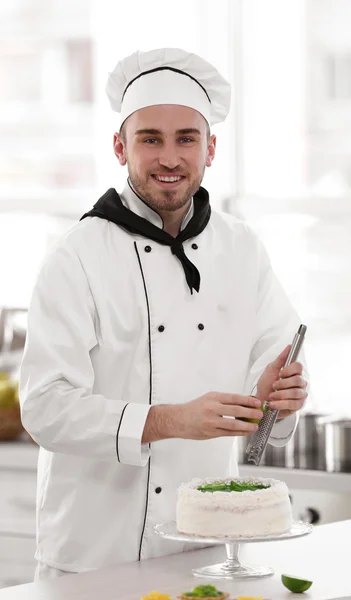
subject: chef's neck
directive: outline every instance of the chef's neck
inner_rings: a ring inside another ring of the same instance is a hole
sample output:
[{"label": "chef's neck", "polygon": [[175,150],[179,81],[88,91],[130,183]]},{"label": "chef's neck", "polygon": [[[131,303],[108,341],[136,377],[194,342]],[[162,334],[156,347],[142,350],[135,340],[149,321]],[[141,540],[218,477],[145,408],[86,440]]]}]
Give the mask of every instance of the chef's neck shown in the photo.
[{"label": "chef's neck", "polygon": [[191,201],[190,199],[186,205],[179,209],[175,211],[167,211],[157,210],[156,212],[159,214],[163,221],[163,230],[175,238],[180,232],[182,223],[186,214],[188,212]]}]

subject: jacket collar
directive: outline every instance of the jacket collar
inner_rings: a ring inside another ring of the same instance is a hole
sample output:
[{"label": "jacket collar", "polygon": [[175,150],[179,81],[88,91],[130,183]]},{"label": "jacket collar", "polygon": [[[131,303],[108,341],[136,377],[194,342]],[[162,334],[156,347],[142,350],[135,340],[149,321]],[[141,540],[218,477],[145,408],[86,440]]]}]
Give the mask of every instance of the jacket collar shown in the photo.
[{"label": "jacket collar", "polygon": [[[162,217],[158,213],[148,206],[144,200],[135,192],[128,178],[123,190],[120,194],[120,197],[123,205],[134,213],[150,222],[161,229],[164,229],[164,225]],[[182,232],[191,219],[194,213],[193,199],[192,197],[189,208],[183,219],[180,229]]]},{"label": "jacket collar", "polygon": [[[174,237],[153,222],[130,209],[128,206],[124,205],[120,196],[114,188],[110,188],[97,202],[91,210],[83,215],[80,220],[90,217],[96,217],[108,220],[123,228],[131,233],[140,235],[153,240],[160,244],[169,246],[171,251],[179,260],[183,267],[187,283],[192,294],[194,289],[198,292],[200,288],[200,275],[198,270],[194,264],[188,258],[184,251],[183,242],[198,235],[206,228],[211,216],[211,208],[209,200],[209,195],[206,189],[200,186],[193,199],[194,205],[194,214],[185,227]],[[135,207],[135,199],[132,204],[132,208]],[[137,205],[140,211],[140,204],[138,201]]]}]

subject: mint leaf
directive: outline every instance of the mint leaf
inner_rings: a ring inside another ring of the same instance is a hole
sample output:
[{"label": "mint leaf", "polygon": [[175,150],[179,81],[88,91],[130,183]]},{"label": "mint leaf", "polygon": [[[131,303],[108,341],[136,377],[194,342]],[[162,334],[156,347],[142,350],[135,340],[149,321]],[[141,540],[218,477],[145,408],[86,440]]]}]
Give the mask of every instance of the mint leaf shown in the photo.
[{"label": "mint leaf", "polygon": [[266,489],[271,486],[268,485],[240,482],[231,481],[230,483],[221,483],[205,484],[207,485],[197,487],[197,491],[208,492],[222,491],[229,492],[233,491],[240,492],[249,490],[254,491],[262,489]]}]

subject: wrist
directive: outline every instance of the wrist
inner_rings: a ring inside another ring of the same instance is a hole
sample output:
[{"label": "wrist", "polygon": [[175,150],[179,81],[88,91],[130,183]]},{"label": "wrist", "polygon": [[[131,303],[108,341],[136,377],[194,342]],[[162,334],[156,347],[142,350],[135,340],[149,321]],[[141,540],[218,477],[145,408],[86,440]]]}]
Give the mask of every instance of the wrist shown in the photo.
[{"label": "wrist", "polygon": [[181,437],[182,426],[181,411],[182,406],[176,405],[155,405],[150,408],[145,424],[142,439],[142,443],[149,443],[166,439]]}]

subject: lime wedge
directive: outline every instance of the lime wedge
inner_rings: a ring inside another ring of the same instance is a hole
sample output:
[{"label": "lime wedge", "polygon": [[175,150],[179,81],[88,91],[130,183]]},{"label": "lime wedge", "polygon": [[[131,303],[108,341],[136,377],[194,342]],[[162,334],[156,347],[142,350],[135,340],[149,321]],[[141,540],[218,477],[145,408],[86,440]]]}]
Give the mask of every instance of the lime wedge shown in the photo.
[{"label": "lime wedge", "polygon": [[[253,418],[241,417],[240,420],[247,422],[258,424],[260,423],[260,419]],[[255,409],[261,411],[263,414],[264,409],[264,405],[262,403],[261,406],[257,407],[255,407]]]},{"label": "lime wedge", "polygon": [[300,593],[304,592],[310,588],[313,582],[308,580],[297,578],[289,575],[281,574],[281,580],[284,586],[292,592],[295,593]]}]

